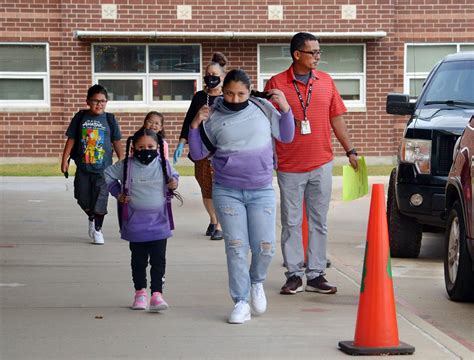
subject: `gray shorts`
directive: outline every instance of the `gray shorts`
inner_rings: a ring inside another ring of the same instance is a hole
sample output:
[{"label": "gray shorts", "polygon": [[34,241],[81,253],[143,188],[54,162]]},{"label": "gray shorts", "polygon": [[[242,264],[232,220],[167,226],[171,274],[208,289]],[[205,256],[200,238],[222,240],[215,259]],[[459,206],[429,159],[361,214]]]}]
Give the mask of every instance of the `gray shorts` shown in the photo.
[{"label": "gray shorts", "polygon": [[81,208],[87,213],[92,212],[96,214],[107,214],[108,190],[103,173],[93,173],[85,172],[77,168],[74,180],[74,196]]}]

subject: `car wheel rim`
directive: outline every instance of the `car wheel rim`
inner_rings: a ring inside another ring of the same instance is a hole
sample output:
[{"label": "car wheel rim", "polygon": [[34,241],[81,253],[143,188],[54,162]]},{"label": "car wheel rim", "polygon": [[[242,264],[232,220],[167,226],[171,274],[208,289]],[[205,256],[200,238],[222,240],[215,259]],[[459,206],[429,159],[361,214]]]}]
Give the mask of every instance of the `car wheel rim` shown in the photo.
[{"label": "car wheel rim", "polygon": [[453,284],[455,283],[457,275],[459,263],[459,251],[460,235],[459,218],[455,217],[452,222],[450,231],[448,247],[448,269],[450,282]]}]

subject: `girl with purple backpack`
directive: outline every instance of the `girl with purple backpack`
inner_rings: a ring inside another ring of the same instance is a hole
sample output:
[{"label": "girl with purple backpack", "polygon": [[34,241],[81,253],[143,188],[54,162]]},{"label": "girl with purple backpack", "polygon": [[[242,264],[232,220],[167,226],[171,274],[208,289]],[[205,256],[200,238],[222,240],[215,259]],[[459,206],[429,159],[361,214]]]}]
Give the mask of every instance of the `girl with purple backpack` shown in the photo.
[{"label": "girl with purple backpack", "polygon": [[105,178],[109,191],[118,201],[120,205],[119,218],[121,238],[130,242],[132,275],[135,291],[135,295],[132,309],[139,310],[147,310],[148,304],[146,270],[149,261],[151,266],[150,271],[151,282],[150,286],[151,292],[149,311],[154,312],[168,309],[168,305],[162,296],[165,273],[167,240],[171,235],[174,228],[170,201],[172,196],[181,197],[173,191],[177,188],[179,175],[165,158],[164,153],[163,139],[152,130],[143,128],[127,139],[126,158],[109,167],[105,171]]}]

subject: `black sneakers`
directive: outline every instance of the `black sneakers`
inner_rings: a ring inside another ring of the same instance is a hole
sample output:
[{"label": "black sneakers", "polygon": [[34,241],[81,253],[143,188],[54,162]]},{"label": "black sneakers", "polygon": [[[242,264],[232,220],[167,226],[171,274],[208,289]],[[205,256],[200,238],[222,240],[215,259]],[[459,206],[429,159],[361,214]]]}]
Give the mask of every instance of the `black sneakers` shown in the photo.
[{"label": "black sneakers", "polygon": [[289,295],[295,294],[298,292],[302,292],[303,290],[303,286],[301,277],[294,275],[290,277],[289,277],[286,282],[281,289],[280,294],[284,294]]},{"label": "black sneakers", "polygon": [[210,238],[210,240],[222,240],[223,238],[223,234],[222,230],[220,230],[216,229],[213,233]]},{"label": "black sneakers", "polygon": [[211,236],[214,232],[216,230],[216,226],[218,225],[210,223],[207,228],[206,231],[205,235],[207,236]]},{"label": "black sneakers", "polygon": [[337,291],[337,287],[332,285],[328,283],[324,276],[321,275],[311,280],[307,280],[306,289],[304,290],[311,292],[316,292],[326,294],[335,294]]}]

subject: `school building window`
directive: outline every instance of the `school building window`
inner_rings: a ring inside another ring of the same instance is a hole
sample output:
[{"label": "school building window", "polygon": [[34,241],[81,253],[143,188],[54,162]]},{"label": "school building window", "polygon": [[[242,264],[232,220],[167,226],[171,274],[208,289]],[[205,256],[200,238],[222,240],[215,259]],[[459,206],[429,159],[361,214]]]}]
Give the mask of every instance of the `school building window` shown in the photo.
[{"label": "school building window", "polygon": [[449,44],[406,44],[405,71],[404,88],[404,92],[414,98],[418,97],[421,91],[423,85],[430,71],[436,63],[445,57],[446,55],[463,51],[474,51],[474,44],[456,43],[451,43]]},{"label": "school building window", "polygon": [[109,95],[109,105],[113,107],[138,107],[159,105],[160,109],[167,108],[179,108],[186,109],[195,92],[201,88],[201,45],[134,45],[112,44],[94,44],[92,48],[93,56],[93,81],[106,87]]},{"label": "school building window", "polygon": [[10,110],[18,109],[39,110],[48,110],[50,101],[48,44],[30,43],[0,43],[0,108]]},{"label": "school building window", "polygon": [[[365,107],[366,59],[366,53],[365,44],[321,44],[321,58],[317,69],[328,72],[333,78],[346,106],[352,110]],[[289,45],[283,45],[271,44],[273,45],[260,44],[258,51],[258,85],[259,89],[263,89],[266,83],[273,75],[285,70],[289,67],[292,62]]]}]

